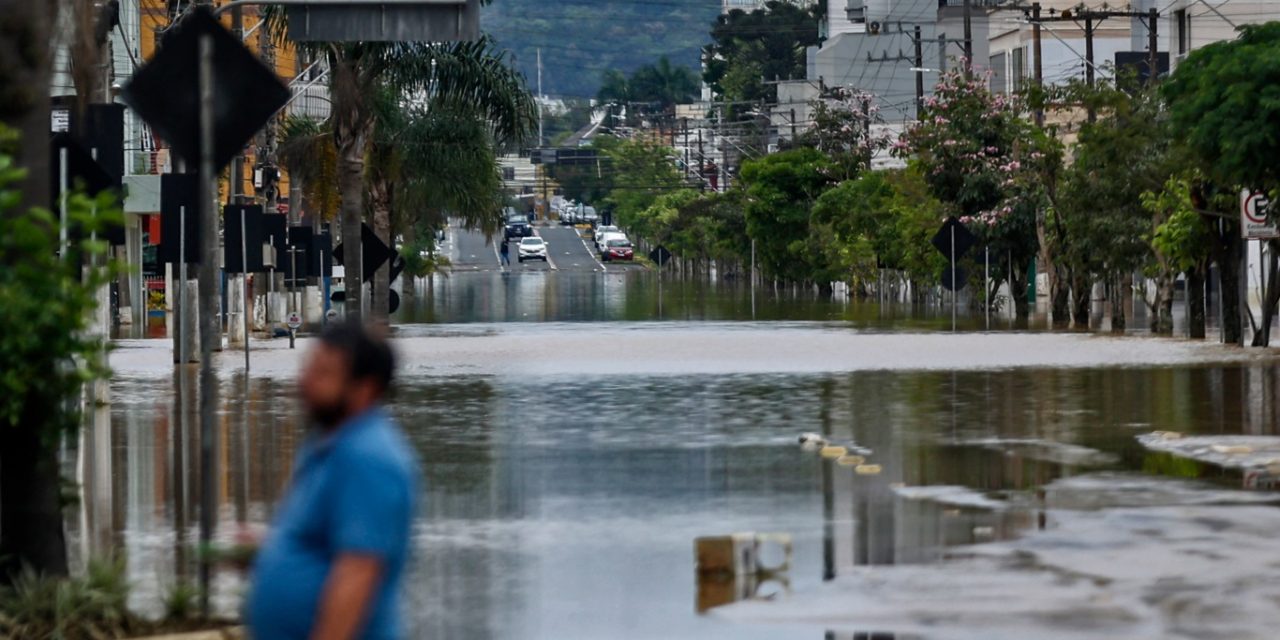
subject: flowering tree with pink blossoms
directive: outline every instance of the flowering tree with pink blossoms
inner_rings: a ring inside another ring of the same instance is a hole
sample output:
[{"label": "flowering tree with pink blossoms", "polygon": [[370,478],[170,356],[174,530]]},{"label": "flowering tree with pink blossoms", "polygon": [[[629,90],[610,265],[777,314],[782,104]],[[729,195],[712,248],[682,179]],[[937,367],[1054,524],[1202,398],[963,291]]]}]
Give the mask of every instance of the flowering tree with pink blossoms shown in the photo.
[{"label": "flowering tree with pink blossoms", "polygon": [[[991,251],[992,265],[1001,264],[1000,275],[1014,274],[1011,291],[1019,292],[1027,290],[1028,270],[1038,251],[1037,222],[1047,207],[1061,160],[1060,144],[1035,127],[1027,116],[1027,108],[1021,97],[990,92],[986,79],[979,77],[968,78],[959,70],[944,74],[931,97],[927,98],[919,121],[896,142],[893,150],[918,165],[933,195],[973,231]],[[1025,320],[1030,314],[1026,295],[1014,295],[1018,319]]]},{"label": "flowering tree with pink blossoms", "polygon": [[810,103],[813,112],[811,125],[797,141],[800,145],[811,146],[827,155],[833,162],[840,175],[834,177],[840,180],[852,179],[862,172],[870,168],[872,159],[876,153],[889,148],[893,141],[891,136],[884,131],[878,98],[871,93],[847,87],[828,88],[823,95]]}]

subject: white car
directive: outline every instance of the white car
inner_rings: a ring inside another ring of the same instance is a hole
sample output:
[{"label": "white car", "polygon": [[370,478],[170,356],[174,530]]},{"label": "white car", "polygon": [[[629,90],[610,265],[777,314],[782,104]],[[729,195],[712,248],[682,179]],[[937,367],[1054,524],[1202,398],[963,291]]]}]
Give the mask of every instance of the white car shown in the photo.
[{"label": "white car", "polygon": [[541,260],[544,262],[548,262],[547,244],[540,236],[524,237],[518,245],[518,261],[522,263],[528,260]]},{"label": "white car", "polygon": [[609,240],[627,240],[627,236],[620,232],[608,232],[604,233],[596,233],[595,243],[597,249],[597,253],[603,254]]},{"label": "white car", "polygon": [[603,234],[610,233],[621,233],[620,229],[616,226],[612,225],[602,225],[597,227],[596,227],[593,233],[593,239],[600,238]]}]

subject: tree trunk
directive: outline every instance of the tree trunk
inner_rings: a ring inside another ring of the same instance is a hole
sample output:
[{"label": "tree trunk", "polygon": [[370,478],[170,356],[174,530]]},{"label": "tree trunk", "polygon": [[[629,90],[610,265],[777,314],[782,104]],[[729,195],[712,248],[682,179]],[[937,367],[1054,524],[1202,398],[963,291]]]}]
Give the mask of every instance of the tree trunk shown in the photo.
[{"label": "tree trunk", "polygon": [[1068,278],[1065,268],[1058,266],[1053,266],[1048,272],[1050,276],[1051,308],[1052,323],[1055,328],[1063,329],[1067,327],[1071,319],[1069,307],[1069,298],[1070,290]]},{"label": "tree trunk", "polygon": [[335,54],[331,56],[331,95],[339,188],[345,286],[344,308],[347,317],[359,321],[363,319],[364,301],[364,284],[362,238],[362,220],[364,209],[364,166],[370,119],[362,102],[364,98],[355,66],[355,62]]},{"label": "tree trunk", "polygon": [[1206,321],[1205,276],[1202,268],[1193,268],[1186,271],[1188,322],[1188,336],[1193,339],[1202,339],[1206,337]]},{"label": "tree trunk", "polygon": [[49,420],[45,407],[28,406],[19,425],[0,428],[0,584],[9,583],[23,567],[48,575],[67,575],[68,569],[61,497],[62,482],[57,447],[58,437],[50,433]]},{"label": "tree trunk", "polygon": [[1215,260],[1217,264],[1217,287],[1222,300],[1221,310],[1222,318],[1220,329],[1223,344],[1244,344],[1244,316],[1240,314],[1240,250],[1242,244],[1236,236],[1239,232],[1239,228],[1228,224],[1228,231],[1220,241],[1215,243]]},{"label": "tree trunk", "polygon": [[1013,281],[1011,285],[1011,297],[1015,306],[1016,322],[1016,328],[1025,328],[1029,325],[1030,305],[1028,300],[1029,278],[1027,264],[1020,267],[1015,265],[1013,272]]},{"label": "tree trunk", "polygon": [[[406,272],[402,275],[401,307],[408,313],[412,313],[416,305],[417,291],[416,293],[417,275]],[[417,247],[416,233],[417,227],[413,220],[403,221],[405,247]]]},{"label": "tree trunk", "polygon": [[1120,278],[1113,274],[1110,280],[1109,293],[1109,297],[1111,304],[1111,329],[1112,333],[1121,334],[1125,332],[1127,323],[1126,318],[1124,295],[1122,294],[1123,287],[1120,286]]},{"label": "tree trunk", "polygon": [[1075,269],[1072,274],[1072,282],[1071,286],[1073,298],[1073,320],[1077,329],[1087,330],[1090,325],[1091,300],[1093,284],[1088,275],[1083,269]]},{"label": "tree trunk", "polygon": [[[372,228],[379,240],[389,247],[393,246],[391,234],[391,184],[380,175],[369,181],[369,200]],[[371,319],[386,320],[390,313],[390,260],[379,267],[373,275],[370,313]]]},{"label": "tree trunk", "polygon": [[0,122],[14,129],[20,137],[14,147],[14,165],[28,171],[20,185],[22,200],[16,211],[24,211],[33,206],[49,207],[49,158],[50,102],[49,93],[51,65],[50,27],[55,21],[59,2],[32,2],[28,0],[0,0],[0,48]]},{"label": "tree trunk", "polygon": [[[57,438],[43,428],[47,423],[46,407],[29,407],[17,425],[0,427],[0,584],[13,577],[12,570],[25,566],[44,574],[65,576],[68,567],[60,498],[61,480],[57,454]],[[19,135],[13,150],[15,165],[28,171],[19,186],[21,199],[10,211],[19,215],[35,206],[49,208],[49,93],[51,65],[50,26],[55,23],[59,3],[24,0],[0,0],[0,89],[0,121]]]}]

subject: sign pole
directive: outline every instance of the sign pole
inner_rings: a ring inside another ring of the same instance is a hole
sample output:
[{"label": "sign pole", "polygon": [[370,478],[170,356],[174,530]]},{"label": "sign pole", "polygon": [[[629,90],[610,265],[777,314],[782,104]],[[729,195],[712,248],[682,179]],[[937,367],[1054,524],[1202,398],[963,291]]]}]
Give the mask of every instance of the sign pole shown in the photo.
[{"label": "sign pole", "polygon": [[990,331],[991,307],[992,305],[990,287],[990,259],[989,246],[984,248],[984,259],[985,263],[984,274],[984,285],[985,313],[986,329]]},{"label": "sign pole", "polygon": [[[200,251],[202,261],[199,268],[201,340],[200,475],[201,480],[200,543],[206,551],[209,547],[216,524],[215,415],[214,411],[217,381],[213,367],[214,342],[221,339],[216,312],[217,300],[215,262],[216,245],[218,238],[217,223],[212,206],[215,192],[213,99],[213,37],[202,33],[198,39],[199,134],[199,222],[202,233]],[[207,553],[202,555],[199,568],[200,608],[206,618],[210,615],[211,567]]]},{"label": "sign pole", "polygon": [[245,332],[244,341],[245,371],[247,376],[250,369],[250,348],[249,344],[250,332],[249,309],[251,298],[249,287],[249,276],[247,258],[247,208],[241,207],[240,225],[242,268],[242,277],[244,302],[242,311],[244,331]]},{"label": "sign pole", "polygon": [[185,215],[186,205],[179,206],[179,260],[178,313],[178,330],[179,334],[178,345],[178,362],[184,365],[188,362],[186,341],[187,335],[186,329],[187,323],[187,265],[185,249],[186,243]]},{"label": "sign pole", "polygon": [[951,286],[952,298],[951,302],[952,312],[952,331],[955,332],[957,327],[957,293],[955,241],[955,227],[952,226],[950,232],[950,243],[951,249],[950,253],[951,261]]}]

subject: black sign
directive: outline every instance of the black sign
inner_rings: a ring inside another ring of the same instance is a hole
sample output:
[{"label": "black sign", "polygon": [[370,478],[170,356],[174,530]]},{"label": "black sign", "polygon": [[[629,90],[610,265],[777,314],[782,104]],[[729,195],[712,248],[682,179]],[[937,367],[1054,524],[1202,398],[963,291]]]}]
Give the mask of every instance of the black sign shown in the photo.
[{"label": "black sign", "polygon": [[663,246],[660,245],[649,252],[649,256],[650,260],[662,267],[672,259],[672,254]]},{"label": "black sign", "polygon": [[[395,256],[395,252],[379,239],[374,231],[367,224],[362,224],[362,275],[365,282],[371,281],[377,269]],[[339,244],[333,251],[333,256],[336,261],[345,265],[344,257],[343,244]]]},{"label": "black sign", "polygon": [[313,241],[315,245],[315,250],[321,257],[318,261],[314,260],[308,263],[308,275],[312,277],[332,277],[333,250],[332,239],[332,234],[326,231],[314,236]]},{"label": "black sign", "polygon": [[288,246],[287,225],[287,216],[283,214],[264,214],[262,218],[262,232],[261,239],[263,243],[272,245],[277,251],[276,265],[277,269]]},{"label": "black sign", "polygon": [[290,97],[289,89],[234,36],[218,23],[207,6],[198,4],[166,32],[159,52],[135,74],[120,96],[131,107],[194,168],[199,161],[199,42],[207,36],[212,44],[214,170],[224,168],[275,112],[284,106]]},{"label": "black sign", "polygon": [[[198,178],[197,174],[162,174],[161,179],[161,244],[159,250],[160,260],[165,263],[178,263],[181,243],[181,232],[185,231],[185,261],[189,264],[199,264],[199,250],[201,235],[197,206]],[[183,230],[180,215],[185,212],[185,230]]]},{"label": "black sign", "polygon": [[[950,216],[931,241],[937,250],[950,260],[957,260],[962,257],[973,247],[977,239],[955,216]],[[951,254],[953,246],[955,251],[955,256]]]},{"label": "black sign", "polygon": [[957,291],[965,288],[968,276],[967,272],[962,267],[956,267],[953,274],[952,268],[948,266],[943,269],[940,276],[942,286],[948,290],[953,291]]},{"label": "black sign", "polygon": [[[62,194],[61,189],[64,178],[61,174],[64,156],[66,161],[66,173],[65,180],[71,191],[78,189],[91,196],[95,196],[105,191],[118,188],[120,183],[107,172],[78,141],[68,134],[60,133],[53,135],[51,142],[50,173],[51,207],[54,211],[58,211]],[[115,224],[99,232],[98,236],[114,245],[121,245],[125,243],[125,233],[123,225]],[[80,228],[72,228],[68,230],[71,238],[81,239],[89,235]]]},{"label": "black sign", "polygon": [[[244,273],[246,263],[248,273],[263,272],[263,243],[262,228],[263,208],[259,205],[226,205],[224,209],[225,241],[225,271],[229,273]],[[247,255],[247,261],[242,256],[242,240],[241,236],[242,218],[245,232],[243,242]]]}]

